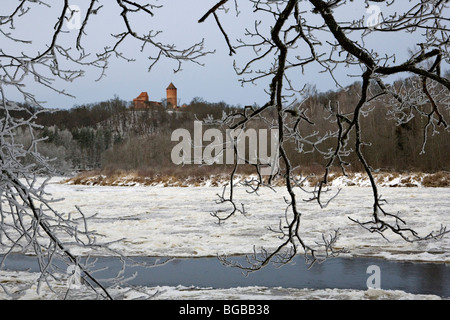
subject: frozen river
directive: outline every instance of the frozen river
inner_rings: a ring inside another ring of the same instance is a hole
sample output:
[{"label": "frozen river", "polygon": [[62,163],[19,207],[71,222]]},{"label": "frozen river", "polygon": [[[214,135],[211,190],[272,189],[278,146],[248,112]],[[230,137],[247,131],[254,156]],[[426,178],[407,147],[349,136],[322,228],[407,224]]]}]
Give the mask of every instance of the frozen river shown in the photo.
[{"label": "frozen river", "polygon": [[[270,231],[266,227],[278,228],[280,219],[284,219],[286,190],[280,187],[274,190],[262,189],[258,196],[247,193],[243,187],[235,189],[236,202],[246,204],[247,216],[239,214],[219,226],[209,213],[228,207],[216,204],[217,194],[223,192],[221,187],[194,187],[190,188],[137,186],[131,187],[109,187],[66,185],[51,183],[47,190],[56,198],[66,199],[53,206],[61,211],[77,214],[76,205],[80,207],[86,216],[98,214],[90,223],[91,228],[104,235],[108,241],[123,239],[114,247],[127,255],[191,257],[215,256],[219,254],[235,255],[253,252],[253,246],[270,248],[279,245],[278,235]],[[387,240],[376,234],[367,232],[347,218],[363,221],[370,219],[372,210],[372,196],[371,189],[366,187],[344,187],[326,209],[320,209],[316,202],[300,202],[299,209],[302,213],[302,228],[305,241],[319,241],[323,234],[330,234],[339,229],[340,235],[336,246],[349,251],[351,255],[379,257],[395,260],[450,262],[450,238],[446,237],[438,241],[407,243],[395,235],[386,233]],[[421,235],[425,235],[434,230],[439,230],[441,225],[450,226],[450,188],[380,188],[380,193],[387,202],[385,206],[386,211],[396,213]],[[301,192],[298,199],[305,199],[310,196]]]},{"label": "frozen river", "polygon": [[[236,190],[237,202],[246,204],[247,216],[237,215],[220,226],[209,213],[221,208],[216,202],[218,194],[223,190],[218,187],[163,187],[157,186],[109,187],[69,185],[52,181],[46,190],[56,198],[65,198],[53,206],[60,211],[77,214],[76,205],[88,216],[98,214],[89,222],[90,228],[103,235],[105,241],[118,241],[111,246],[126,256],[149,257],[183,257],[157,269],[166,270],[176,261],[202,261],[197,258],[215,257],[219,254],[234,256],[251,253],[254,248],[275,248],[280,242],[277,235],[268,230],[269,226],[276,229],[284,216],[286,191],[282,188],[262,190],[258,196],[248,194],[242,187]],[[361,267],[357,285],[350,287],[331,281],[334,267],[337,280],[348,281],[338,273],[351,265],[350,261],[356,257],[377,258],[373,261],[402,262],[403,269],[391,276],[408,279],[406,264],[428,266],[439,265],[439,275],[434,271],[429,271],[421,278],[419,268],[413,269],[417,279],[405,282],[429,282],[435,286],[444,285],[448,279],[450,241],[448,235],[442,239],[423,242],[408,243],[394,235],[386,234],[388,240],[366,231],[347,218],[366,221],[370,218],[372,203],[371,189],[366,187],[344,187],[337,198],[325,209],[320,209],[316,203],[308,202],[300,203],[304,240],[313,243],[320,240],[323,234],[330,234],[339,229],[339,236],[336,246],[348,252],[334,262],[330,260],[309,270],[313,280],[292,286],[296,289],[289,290],[289,281],[277,283],[263,281],[234,283],[228,286],[222,283],[206,282],[163,282],[159,283],[142,281],[137,284],[146,288],[129,294],[125,298],[140,297],[156,290],[160,292],[159,298],[164,299],[216,297],[249,298],[307,298],[321,297],[341,299],[364,299],[372,294],[394,298],[407,298],[409,294],[433,294],[449,297],[445,291],[416,290],[405,285],[383,288],[388,291],[378,292],[364,290],[367,267]],[[381,188],[380,192],[387,201],[386,210],[397,213],[422,235],[440,229],[441,225],[450,226],[450,200],[448,188]],[[217,265],[216,269],[232,278],[241,274],[221,266],[215,258],[203,260]],[[267,269],[277,273],[279,279],[293,271],[294,266],[287,266],[280,269]],[[186,278],[189,273],[200,268],[185,266]],[[381,268],[381,275],[389,275],[387,266]],[[179,277],[183,277],[182,269],[172,269]],[[308,194],[299,194],[299,199],[306,199]],[[250,276],[256,279],[269,271],[263,271],[260,275]],[[8,272],[3,278],[15,278]],[[199,287],[210,287],[205,292]],[[430,281],[436,273],[436,281]],[[297,268],[302,262],[296,261]],[[399,293],[391,290],[404,290]]]}]

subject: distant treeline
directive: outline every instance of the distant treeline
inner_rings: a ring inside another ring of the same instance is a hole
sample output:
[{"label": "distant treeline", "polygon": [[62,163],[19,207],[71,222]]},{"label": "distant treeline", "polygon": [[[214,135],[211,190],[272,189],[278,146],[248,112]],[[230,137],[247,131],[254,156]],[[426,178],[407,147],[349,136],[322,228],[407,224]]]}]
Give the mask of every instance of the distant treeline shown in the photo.
[{"label": "distant treeline", "polygon": [[[239,107],[229,105],[225,102],[211,103],[197,97],[184,107],[175,112],[166,110],[161,105],[144,111],[137,111],[130,109],[130,102],[115,97],[108,101],[78,106],[68,110],[57,110],[39,114],[35,122],[43,127],[38,133],[38,137],[46,139],[38,144],[39,153],[53,160],[53,166],[61,173],[82,170],[101,170],[110,172],[120,170],[133,170],[148,174],[196,175],[201,174],[218,173],[225,170],[226,165],[202,166],[194,165],[176,166],[171,161],[171,150],[178,143],[171,141],[171,134],[175,129],[184,128],[192,131],[194,120],[213,119],[221,119],[223,115],[235,111],[244,111]],[[412,109],[407,122],[401,122],[393,115],[392,107],[385,101],[378,100],[368,106],[361,120],[362,134],[365,144],[362,151],[373,168],[379,168],[386,171],[414,171],[433,172],[450,169],[450,140],[446,129],[437,125],[432,133],[426,126],[428,117],[418,114]],[[357,104],[361,87],[361,83],[355,83],[343,90],[323,92],[311,91],[309,98],[295,106],[298,110],[287,116],[291,117],[298,116],[299,111],[310,121],[301,121],[297,131],[309,141],[318,141],[336,130],[337,125],[332,113],[339,109],[340,113],[351,112]],[[324,152],[336,147],[337,139],[333,136],[317,146],[311,143],[297,144],[292,143],[287,148],[294,166],[299,166],[301,171],[319,173],[328,160]],[[349,171],[358,171],[362,168],[354,152],[346,157]],[[19,131],[15,142],[21,142],[25,145],[31,141],[31,135],[25,130]],[[267,124],[260,120],[255,120],[254,128],[264,128]],[[268,109],[264,115],[269,118],[276,116],[276,110]],[[428,139],[423,154],[424,130],[428,130]],[[408,86],[410,79],[397,81],[398,86]],[[449,119],[449,110],[443,108],[444,118]],[[350,148],[355,135],[351,135],[349,142]]]}]

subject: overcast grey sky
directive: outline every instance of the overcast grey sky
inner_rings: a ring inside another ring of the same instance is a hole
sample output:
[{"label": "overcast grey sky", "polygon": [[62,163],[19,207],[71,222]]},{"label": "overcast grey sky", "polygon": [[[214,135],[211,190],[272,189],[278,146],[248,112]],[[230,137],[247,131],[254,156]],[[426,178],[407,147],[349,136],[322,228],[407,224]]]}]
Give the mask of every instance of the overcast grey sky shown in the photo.
[{"label": "overcast grey sky", "polygon": [[[226,44],[212,16],[205,22],[199,25],[198,20],[216,1],[198,0],[194,1],[181,0],[155,1],[165,7],[154,10],[155,18],[136,19],[130,18],[138,30],[163,30],[158,39],[162,42],[175,44],[181,48],[205,38],[205,50],[216,50],[216,53],[199,59],[204,67],[191,63],[185,63],[181,72],[174,74],[173,69],[177,67],[176,63],[167,59],[160,61],[151,72],[147,72],[150,62],[146,57],[157,54],[155,50],[148,46],[142,54],[137,41],[127,41],[121,50],[127,57],[137,59],[130,63],[112,57],[106,76],[99,82],[94,81],[99,75],[98,70],[88,68],[85,77],[78,79],[72,83],[57,83],[56,86],[65,90],[77,98],[71,98],[34,85],[31,78],[28,87],[36,96],[38,100],[47,101],[44,105],[51,108],[68,108],[86,103],[108,100],[116,95],[125,100],[130,101],[144,91],[149,92],[150,100],[159,101],[165,97],[165,89],[172,81],[178,89],[178,96],[182,103],[188,103],[196,96],[211,102],[223,101],[235,105],[264,104],[268,98],[264,91],[267,87],[268,80],[263,80],[256,85],[247,84],[243,89],[233,68],[233,62],[243,65],[250,57],[245,50],[238,50],[236,55],[230,58]],[[114,43],[109,34],[125,30],[115,1],[106,1],[99,14],[91,17],[83,43],[88,52],[90,47],[100,51],[103,46]],[[51,43],[51,31],[62,8],[59,2],[50,8],[42,5],[32,5],[32,10],[21,21],[27,24],[15,30],[31,41],[42,51],[46,44]],[[383,53],[390,54],[397,52],[397,63],[406,59],[408,50],[418,42],[415,36],[401,35],[399,38],[384,34],[382,38],[368,39],[365,45],[375,47]],[[221,14],[222,23],[232,42],[236,44],[235,39],[242,37],[245,27],[253,28],[255,18],[241,0],[240,14],[237,18],[233,5],[227,15]],[[305,70],[305,75],[298,74],[294,77],[300,86],[307,83],[314,84],[320,92],[336,89],[335,82],[326,74],[318,72],[318,67],[313,65]],[[355,1],[350,8],[338,11],[339,21],[357,19],[370,16],[363,1]],[[30,49],[28,45],[5,42],[2,37],[0,48],[16,48],[17,52]],[[9,10],[19,2],[8,0],[1,3],[0,15],[10,14]],[[347,75],[355,71],[341,70],[338,75],[344,86],[355,80]],[[70,0],[71,4],[79,6],[84,16],[90,0]],[[260,17],[268,26],[274,20],[270,15],[263,13]],[[65,28],[68,33],[63,36],[69,39],[79,32]],[[10,7],[2,5],[7,2]],[[57,1],[47,1],[52,4]]]}]

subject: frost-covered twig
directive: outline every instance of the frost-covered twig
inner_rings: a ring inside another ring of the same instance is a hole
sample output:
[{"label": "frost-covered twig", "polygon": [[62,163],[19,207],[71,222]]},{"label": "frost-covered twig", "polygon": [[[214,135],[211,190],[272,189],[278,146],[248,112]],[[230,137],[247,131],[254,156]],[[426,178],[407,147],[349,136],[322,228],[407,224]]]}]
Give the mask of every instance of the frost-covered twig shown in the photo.
[{"label": "frost-covered twig", "polygon": [[[396,214],[390,213],[382,208],[383,199],[379,196],[376,182],[373,176],[374,170],[366,158],[365,149],[372,142],[363,140],[366,128],[362,125],[362,117],[374,117],[374,112],[382,103],[388,110],[385,119],[373,119],[379,122],[393,119],[399,124],[407,123],[418,115],[427,119],[424,131],[423,153],[430,129],[434,135],[438,125],[448,132],[448,120],[443,110],[448,111],[450,83],[448,76],[442,75],[442,65],[449,62],[448,43],[449,28],[447,15],[449,8],[447,2],[424,1],[410,4],[404,11],[381,15],[377,26],[373,27],[362,17],[344,20],[338,17],[339,10],[346,10],[347,15],[354,11],[352,1],[334,1],[312,0],[304,2],[289,0],[277,2],[254,0],[252,9],[255,19],[253,30],[246,29],[245,39],[237,39],[238,45],[233,48],[237,53],[249,49],[254,55],[243,62],[242,68],[235,62],[234,67],[243,85],[269,79],[267,91],[268,101],[262,106],[247,106],[241,111],[226,115],[218,122],[228,128],[246,128],[252,125],[276,128],[279,134],[278,149],[280,169],[275,175],[282,180],[288,194],[286,199],[285,219],[280,222],[278,229],[270,228],[282,242],[272,250],[262,249],[247,257],[247,265],[230,261],[227,257],[220,257],[223,264],[240,267],[246,272],[257,271],[272,261],[278,264],[288,263],[302,250],[308,261],[314,263],[318,249],[322,246],[332,255],[339,253],[333,249],[338,240],[338,231],[330,239],[323,237],[323,244],[305,242],[303,235],[309,231],[302,228],[302,213],[297,191],[312,195],[307,201],[316,201],[320,208],[327,207],[339,194],[339,190],[326,202],[322,196],[331,189],[327,187],[331,170],[336,167],[345,175],[352,161],[348,160],[353,155],[369,178],[373,195],[372,221],[364,222],[354,221],[369,231],[383,234],[390,231],[408,241],[438,239],[449,232],[444,225],[439,231],[422,236],[413,229],[405,226],[406,222]],[[360,89],[355,92],[357,99],[356,103],[343,106],[329,100],[329,113],[327,129],[317,127],[314,121],[306,114],[309,110],[303,107],[311,97],[304,83],[308,81],[308,74],[304,72],[307,67],[315,64],[319,66],[344,90],[338,79],[342,78],[339,69],[355,67],[355,76],[361,80]],[[416,49],[411,49],[411,58],[398,63],[395,53],[389,55],[380,53],[383,48],[370,49],[365,47],[366,40],[376,34],[386,37],[398,34],[405,30],[415,34],[423,40]],[[325,157],[324,174],[312,191],[303,187],[304,180],[312,176],[298,178],[294,171],[309,163],[293,163],[297,155],[315,152]],[[412,75],[412,82],[406,89],[385,83],[385,77],[404,74]],[[258,171],[256,177],[243,185],[256,195],[258,188],[266,184]],[[221,1],[204,15],[203,20],[223,6],[226,13],[228,1]],[[220,198],[232,204],[236,210],[236,197],[230,188],[230,197],[226,198],[225,189]],[[224,217],[221,222],[233,218],[231,214]],[[394,7],[398,1],[389,2],[388,7]],[[418,34],[422,29],[427,30],[426,35]],[[275,176],[270,176],[269,182],[274,181]],[[219,25],[221,33],[225,30]],[[273,19],[268,22],[264,17]]]}]

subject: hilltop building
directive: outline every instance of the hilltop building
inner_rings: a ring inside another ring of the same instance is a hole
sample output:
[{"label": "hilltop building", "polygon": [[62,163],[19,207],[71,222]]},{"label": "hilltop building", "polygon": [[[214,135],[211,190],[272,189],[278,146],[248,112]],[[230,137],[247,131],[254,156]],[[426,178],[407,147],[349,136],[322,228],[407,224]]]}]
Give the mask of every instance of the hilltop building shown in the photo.
[{"label": "hilltop building", "polygon": [[167,104],[169,109],[171,107],[176,110],[178,101],[177,100],[177,88],[172,84],[174,83],[170,83],[166,90]]},{"label": "hilltop building", "polygon": [[[133,106],[135,110],[145,110],[154,107],[163,105],[159,102],[153,101],[149,101],[149,96],[147,92],[142,92],[138,97],[133,100]],[[177,109],[178,107],[177,88],[171,82],[166,90],[167,109]]]}]

